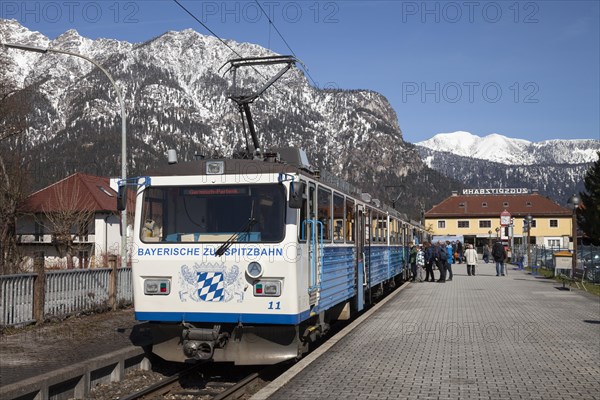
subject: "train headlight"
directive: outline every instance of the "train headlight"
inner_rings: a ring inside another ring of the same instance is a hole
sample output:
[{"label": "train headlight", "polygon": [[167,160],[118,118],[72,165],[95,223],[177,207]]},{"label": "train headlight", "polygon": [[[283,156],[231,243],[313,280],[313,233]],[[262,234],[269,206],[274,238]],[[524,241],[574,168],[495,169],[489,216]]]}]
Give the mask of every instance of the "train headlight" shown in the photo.
[{"label": "train headlight", "polygon": [[168,295],[170,292],[170,279],[148,279],[144,280],[144,295]]},{"label": "train headlight", "polygon": [[206,162],[206,174],[209,175],[214,175],[223,174],[224,172],[224,161],[210,161]]},{"label": "train headlight", "polygon": [[256,262],[250,262],[247,267],[246,272],[249,277],[253,279],[257,279],[261,277],[263,273],[263,269],[260,263]]}]

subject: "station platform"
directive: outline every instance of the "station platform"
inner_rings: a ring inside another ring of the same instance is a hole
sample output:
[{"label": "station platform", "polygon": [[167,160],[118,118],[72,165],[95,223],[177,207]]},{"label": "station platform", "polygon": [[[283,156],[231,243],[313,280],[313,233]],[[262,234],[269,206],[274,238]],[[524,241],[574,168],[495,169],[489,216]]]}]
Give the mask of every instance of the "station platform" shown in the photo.
[{"label": "station platform", "polygon": [[410,283],[387,299],[372,313],[358,319],[347,329],[332,338],[330,345],[311,354],[255,395],[252,400],[333,399],[555,399],[600,399],[600,298],[580,291],[561,290],[561,283],[509,268],[507,276],[496,277],[494,264],[479,263],[476,276],[467,276],[465,264],[453,265],[454,280],[444,283]]}]

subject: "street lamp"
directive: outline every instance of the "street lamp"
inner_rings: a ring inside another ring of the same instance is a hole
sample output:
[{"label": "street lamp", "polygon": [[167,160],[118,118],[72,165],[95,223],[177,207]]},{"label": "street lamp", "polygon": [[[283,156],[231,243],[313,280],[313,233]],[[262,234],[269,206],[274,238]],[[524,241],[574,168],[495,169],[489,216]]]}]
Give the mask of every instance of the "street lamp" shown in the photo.
[{"label": "street lamp", "polygon": [[498,227],[496,227],[495,230],[497,237],[498,240],[500,236],[499,235],[500,228]]},{"label": "street lamp", "polygon": [[[46,53],[58,53],[81,58],[93,64],[104,73],[114,87],[120,104],[122,125],[121,146],[121,185],[125,185],[127,177],[126,158],[126,120],[125,105],[120,91],[110,73],[98,63],[92,59],[80,54],[58,49],[33,47],[34,46],[21,45],[5,43],[0,43],[3,47],[45,54]],[[127,210],[123,209],[121,213],[122,228],[121,251],[122,267],[127,267]]]},{"label": "street lamp", "polygon": [[574,279],[575,277],[575,271],[577,264],[577,224],[576,211],[581,201],[577,194],[573,194],[568,201],[568,205],[573,209],[572,218],[572,228],[573,244],[572,267],[572,271],[571,278]]},{"label": "street lamp", "polygon": [[532,270],[532,275],[534,270],[533,270],[532,266],[531,261],[531,246],[530,242],[531,242],[530,238],[531,234],[531,230],[533,218],[529,213],[526,217],[527,225],[527,247],[528,261],[528,265]]}]

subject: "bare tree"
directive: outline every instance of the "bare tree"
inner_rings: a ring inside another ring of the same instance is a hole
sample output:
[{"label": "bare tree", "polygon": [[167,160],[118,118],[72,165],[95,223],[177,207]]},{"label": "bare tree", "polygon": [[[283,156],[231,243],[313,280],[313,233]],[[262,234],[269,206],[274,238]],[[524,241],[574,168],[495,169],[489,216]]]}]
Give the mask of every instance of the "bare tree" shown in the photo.
[{"label": "bare tree", "polygon": [[[16,231],[16,218],[18,206],[26,196],[29,186],[29,177],[25,163],[24,156],[25,136],[27,125],[26,117],[29,109],[29,97],[27,91],[18,90],[14,84],[1,72],[0,73],[0,274],[18,273],[21,256],[18,251]],[[5,58],[0,57],[0,71],[6,71],[7,63]]]},{"label": "bare tree", "polygon": [[48,204],[44,206],[43,220],[38,222],[44,225],[45,229],[52,234],[52,242],[61,258],[66,257],[67,263],[67,268],[73,268],[74,264],[73,259],[78,252],[87,246],[81,243],[88,233],[89,226],[93,221],[95,212],[93,208],[93,202],[89,193],[85,191],[77,181],[71,186],[57,186],[52,195],[48,200]]}]

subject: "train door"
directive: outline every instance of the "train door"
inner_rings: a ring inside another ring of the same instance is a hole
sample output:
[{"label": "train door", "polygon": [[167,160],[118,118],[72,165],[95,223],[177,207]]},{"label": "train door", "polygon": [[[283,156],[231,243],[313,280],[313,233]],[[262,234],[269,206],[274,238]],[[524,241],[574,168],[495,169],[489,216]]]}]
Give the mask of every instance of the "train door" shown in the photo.
[{"label": "train door", "polygon": [[317,219],[316,200],[316,186],[314,183],[310,183],[308,189],[308,216],[306,226],[307,231],[308,247],[309,272],[308,276],[309,298],[309,304],[311,307],[318,302],[318,275],[320,259],[320,244],[322,237],[322,227]]},{"label": "train door", "polygon": [[366,208],[364,216],[365,220],[364,251],[365,257],[364,279],[365,281],[366,297],[365,304],[372,304],[371,281],[371,244],[374,237],[376,220],[374,223],[373,218],[375,214],[371,208]]},{"label": "train door", "polygon": [[366,265],[365,254],[365,216],[363,207],[361,205],[357,205],[356,210],[356,235],[355,239],[356,247],[356,278],[357,298],[356,310],[360,312],[364,307],[364,290],[366,285],[365,276]]}]

